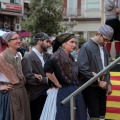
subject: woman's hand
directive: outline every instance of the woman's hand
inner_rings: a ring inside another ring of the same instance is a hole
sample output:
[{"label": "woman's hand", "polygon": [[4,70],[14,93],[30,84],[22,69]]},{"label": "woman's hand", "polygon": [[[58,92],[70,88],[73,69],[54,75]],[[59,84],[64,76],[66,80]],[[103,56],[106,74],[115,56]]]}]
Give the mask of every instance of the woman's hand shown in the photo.
[{"label": "woman's hand", "polygon": [[58,80],[57,79],[54,73],[50,74],[52,73],[46,73],[46,75],[54,84],[57,88],[61,88],[62,87]]},{"label": "woman's hand", "polygon": [[4,91],[8,91],[14,88],[13,87],[12,85],[0,85],[0,90]]},{"label": "woman's hand", "polygon": [[55,84],[57,88],[62,88],[61,84],[57,81],[58,82],[54,82],[54,84]]}]

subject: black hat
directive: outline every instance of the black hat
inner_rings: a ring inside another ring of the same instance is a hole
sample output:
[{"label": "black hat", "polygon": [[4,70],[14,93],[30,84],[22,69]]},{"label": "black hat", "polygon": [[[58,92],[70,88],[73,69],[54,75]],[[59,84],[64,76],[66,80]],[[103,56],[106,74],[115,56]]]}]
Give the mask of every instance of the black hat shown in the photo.
[{"label": "black hat", "polygon": [[34,41],[38,40],[36,41],[41,40],[42,40],[42,41],[46,39],[50,40],[50,38],[46,33],[40,32],[42,33],[37,33],[33,38]]},{"label": "black hat", "polygon": [[58,48],[64,43],[68,41],[73,38],[75,38],[75,35],[70,33],[65,33],[58,35],[54,41],[53,42],[53,54],[56,50],[57,51]]}]

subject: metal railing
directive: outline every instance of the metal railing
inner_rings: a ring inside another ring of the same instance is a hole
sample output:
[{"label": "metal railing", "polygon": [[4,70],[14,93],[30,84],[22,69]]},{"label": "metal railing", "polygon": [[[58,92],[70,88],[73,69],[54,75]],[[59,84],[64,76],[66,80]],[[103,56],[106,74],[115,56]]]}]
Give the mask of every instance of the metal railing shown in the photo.
[{"label": "metal railing", "polygon": [[120,57],[118,58],[107,66],[106,68],[101,71],[93,77],[79,88],[75,91],[62,101],[61,102],[62,105],[64,105],[68,102],[70,101],[70,105],[71,111],[70,109],[71,115],[71,120],[75,120],[75,108],[76,110],[75,104],[74,97],[87,87],[91,84],[96,81],[96,79],[103,75],[106,71],[108,71],[112,68],[120,61]]}]

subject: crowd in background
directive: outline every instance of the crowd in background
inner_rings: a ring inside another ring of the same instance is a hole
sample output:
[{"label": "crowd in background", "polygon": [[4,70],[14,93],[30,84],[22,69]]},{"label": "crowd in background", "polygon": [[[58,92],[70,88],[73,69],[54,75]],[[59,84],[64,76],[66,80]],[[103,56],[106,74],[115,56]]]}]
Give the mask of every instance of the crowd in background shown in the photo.
[{"label": "crowd in background", "polygon": [[[117,18],[112,18],[115,16],[110,17],[111,14],[107,13],[107,8],[106,9],[106,14],[107,18],[106,20],[106,24],[100,26],[96,34],[80,47],[80,49],[77,49],[76,44],[77,42],[74,33],[63,33],[56,36],[55,40],[51,39],[46,33],[40,32],[33,36],[33,41],[34,45],[27,45],[21,42],[21,38],[16,32],[8,31],[10,32],[0,31],[0,51],[0,102],[0,120],[70,120],[70,102],[63,106],[59,103],[64,99],[88,81],[107,66],[108,66],[109,62],[109,52],[106,48],[106,44],[111,41],[117,32],[115,30],[112,25],[114,20],[119,19]],[[105,120],[106,108],[107,95],[110,95],[112,92],[112,86],[110,80],[110,75],[108,70],[100,77],[94,82],[80,93],[75,96],[75,101],[76,115],[75,113],[76,120]],[[107,0],[105,5],[109,8],[114,4],[115,6],[115,0]],[[116,15],[116,7],[113,11]],[[108,26],[108,21],[110,23]],[[115,39],[118,40],[118,38]]]}]

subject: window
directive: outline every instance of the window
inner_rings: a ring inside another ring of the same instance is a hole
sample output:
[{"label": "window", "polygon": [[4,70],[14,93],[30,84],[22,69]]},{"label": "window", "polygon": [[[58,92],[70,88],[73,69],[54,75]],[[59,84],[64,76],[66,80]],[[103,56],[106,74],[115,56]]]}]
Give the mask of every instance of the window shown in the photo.
[{"label": "window", "polygon": [[14,3],[14,0],[10,0],[10,3]]},{"label": "window", "polygon": [[10,3],[19,4],[20,2],[20,0],[10,0]]},{"label": "window", "polygon": [[67,3],[67,16],[76,16],[77,14],[77,0],[68,0]]},{"label": "window", "polygon": [[86,0],[86,9],[100,9],[100,0]]},{"label": "window", "polygon": [[15,0],[15,3],[18,4],[21,2],[19,0]]}]

